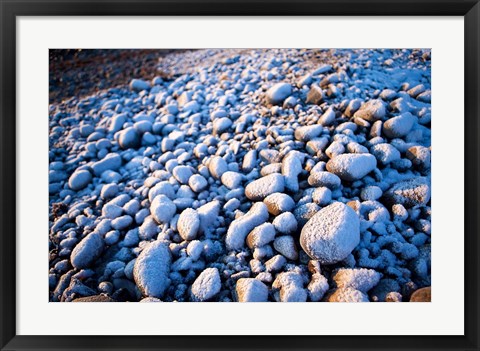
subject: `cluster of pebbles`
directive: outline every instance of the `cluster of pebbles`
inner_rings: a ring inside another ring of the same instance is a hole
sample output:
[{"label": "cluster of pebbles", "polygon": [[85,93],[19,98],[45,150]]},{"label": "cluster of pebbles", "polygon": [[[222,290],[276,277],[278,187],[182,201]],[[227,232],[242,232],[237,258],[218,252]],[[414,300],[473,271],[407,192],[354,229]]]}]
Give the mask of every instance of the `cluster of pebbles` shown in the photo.
[{"label": "cluster of pebbles", "polygon": [[429,50],[258,50],[202,50],[172,54],[159,59],[158,70],[169,73],[170,78],[132,79],[129,85],[113,87],[83,98],[75,97],[49,105],[49,191],[50,195],[49,272],[50,301],[194,301],[371,302],[427,301],[430,295],[431,237],[431,144],[431,67]]}]

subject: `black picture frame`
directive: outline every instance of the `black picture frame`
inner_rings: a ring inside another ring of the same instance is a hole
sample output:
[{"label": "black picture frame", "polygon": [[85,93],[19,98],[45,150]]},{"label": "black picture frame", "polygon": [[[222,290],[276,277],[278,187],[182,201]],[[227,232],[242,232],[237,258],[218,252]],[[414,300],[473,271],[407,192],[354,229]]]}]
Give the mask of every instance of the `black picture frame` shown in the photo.
[{"label": "black picture frame", "polygon": [[[0,350],[178,350],[189,349],[284,350],[327,350],[372,349],[418,350],[422,349],[479,350],[479,262],[478,217],[479,119],[480,5],[477,0],[460,1],[456,0],[309,0],[232,0],[228,1],[214,0],[103,0],[99,1],[89,0],[24,0],[16,1],[0,0],[1,21],[0,128],[0,185],[1,189],[0,218],[1,232],[0,239],[1,275]],[[16,16],[67,16],[222,15],[246,15],[251,16],[268,15],[295,16],[370,15],[407,16],[464,16],[465,64],[465,255],[465,336],[460,336],[187,336],[38,336],[16,335],[16,189],[19,185],[16,181],[16,117]]]}]

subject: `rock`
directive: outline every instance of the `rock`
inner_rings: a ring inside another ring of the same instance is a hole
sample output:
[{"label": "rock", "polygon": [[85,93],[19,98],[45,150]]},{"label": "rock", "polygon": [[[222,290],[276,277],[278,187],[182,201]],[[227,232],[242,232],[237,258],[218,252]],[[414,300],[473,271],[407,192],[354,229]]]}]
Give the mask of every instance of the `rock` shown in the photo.
[{"label": "rock", "polygon": [[276,255],[270,259],[265,263],[265,267],[268,272],[277,272],[281,271],[287,262],[287,260],[281,255]]},{"label": "rock", "polygon": [[283,192],[285,187],[285,183],[284,178],[281,174],[274,173],[256,180],[248,184],[245,189],[245,195],[251,200],[255,201],[259,201],[263,200],[267,196],[277,192]]},{"label": "rock", "polygon": [[188,166],[175,166],[177,167],[173,168],[172,174],[175,178],[180,184],[187,184],[193,173],[190,167]]},{"label": "rock", "polygon": [[118,142],[120,146],[122,149],[137,148],[141,145],[141,137],[133,127],[130,127],[123,130],[118,133]]},{"label": "rock", "polygon": [[210,174],[216,179],[220,179],[223,174],[224,173],[228,171],[228,166],[226,162],[223,158],[219,156],[215,156],[210,160],[209,167]]},{"label": "rock", "polygon": [[299,189],[298,176],[302,171],[302,160],[304,157],[302,154],[296,151],[290,151],[284,158],[282,162],[281,171],[284,176],[285,180],[285,185],[287,190],[296,193]]},{"label": "rock", "polygon": [[104,247],[104,243],[102,237],[97,232],[92,232],[84,238],[76,245],[71,254],[71,265],[77,269],[81,269],[89,267],[92,264],[100,257],[103,251]]},{"label": "rock", "polygon": [[336,289],[327,299],[328,302],[369,302],[368,296],[360,291],[350,288],[342,288],[340,289]]},{"label": "rock", "polygon": [[307,95],[306,103],[309,104],[319,105],[323,100],[323,92],[321,88],[316,84],[312,85]]},{"label": "rock", "polygon": [[380,282],[381,274],[372,269],[358,268],[353,269],[349,268],[341,268],[333,275],[333,279],[335,282],[338,288],[351,288],[366,293]]},{"label": "rock", "polygon": [[332,193],[330,189],[326,187],[319,187],[315,189],[315,190],[312,194],[312,200],[317,204],[321,206],[325,206],[329,204],[332,200]]},{"label": "rock", "polygon": [[115,302],[117,301],[105,295],[94,295],[92,296],[82,297],[72,300],[72,302]]},{"label": "rock", "polygon": [[429,181],[427,178],[421,177],[411,179],[399,182],[394,184],[384,195],[385,200],[389,205],[400,204],[407,208],[410,208],[419,205],[426,205],[430,199],[431,193]]},{"label": "rock", "polygon": [[134,91],[139,92],[145,90],[149,90],[150,88],[150,83],[146,81],[139,79],[132,79],[130,83],[130,89]]},{"label": "rock", "polygon": [[196,210],[189,208],[187,208],[180,214],[177,225],[178,230],[181,237],[185,240],[189,241],[195,239],[197,235],[200,225],[200,218]]},{"label": "rock", "polygon": [[119,188],[117,184],[113,183],[111,184],[107,184],[103,186],[100,194],[101,198],[106,199],[110,199],[114,197],[118,194],[119,190]]},{"label": "rock", "polygon": [[401,158],[400,152],[393,146],[391,144],[385,143],[380,143],[382,144],[377,144],[372,147],[372,154],[376,157],[378,161],[385,165],[398,160]]},{"label": "rock", "polygon": [[295,130],[295,138],[300,141],[307,142],[313,139],[318,137],[323,132],[323,128],[322,126],[317,124],[318,125],[313,125],[297,127]]},{"label": "rock", "polygon": [[395,117],[391,118],[384,122],[383,127],[383,132],[387,137],[392,138],[400,138],[405,136],[409,133],[416,121],[416,119],[411,113],[407,112]]},{"label": "rock", "polygon": [[336,175],[344,180],[351,181],[357,180],[361,179],[376,168],[377,163],[375,157],[369,154],[342,154],[328,161],[326,167],[328,171]]},{"label": "rock", "polygon": [[268,302],[268,287],[259,280],[252,278],[242,278],[237,281],[235,291],[236,289],[237,301],[240,302]]},{"label": "rock", "polygon": [[275,250],[290,260],[297,260],[298,258],[298,251],[294,240],[292,236],[280,236],[275,239],[273,245]]},{"label": "rock", "polygon": [[283,272],[278,274],[275,280],[271,286],[276,289],[280,289],[279,298],[280,302],[305,302],[308,296],[306,291],[303,287],[303,277],[299,274],[295,272]]},{"label": "rock", "polygon": [[92,178],[92,176],[90,172],[86,170],[78,170],[73,173],[70,177],[68,182],[69,186],[72,190],[76,191],[80,190],[84,188],[91,182]]},{"label": "rock", "polygon": [[175,197],[175,191],[172,185],[167,181],[163,181],[156,184],[149,190],[148,195],[149,201],[151,202],[159,195],[164,195],[170,199],[173,200]]},{"label": "rock", "polygon": [[317,187],[326,187],[332,189],[336,189],[340,187],[341,185],[341,179],[336,175],[332,173],[328,172],[313,172],[315,173],[311,173],[308,179],[308,183],[312,186]]},{"label": "rock", "polygon": [[92,169],[95,175],[100,177],[102,173],[107,170],[114,171],[118,170],[122,165],[122,161],[121,156],[115,153],[109,153],[101,160],[96,162],[92,165]]},{"label": "rock", "polygon": [[276,216],[284,212],[288,212],[293,210],[295,206],[295,202],[289,195],[282,193],[276,193],[268,195],[263,201],[267,206],[268,212]]},{"label": "rock", "polygon": [[431,167],[431,153],[429,149],[423,146],[413,146],[408,149],[406,153],[406,157],[411,160],[412,164],[416,167],[421,171],[428,171]]},{"label": "rock", "polygon": [[268,90],[266,94],[267,102],[273,105],[278,105],[282,104],[284,100],[292,94],[292,88],[291,84],[287,83],[277,83],[277,84],[273,86]]},{"label": "rock", "polygon": [[383,194],[382,190],[380,187],[376,186],[367,186],[361,190],[360,196],[362,200],[367,201],[375,201],[379,199],[380,199]]},{"label": "rock", "polygon": [[334,110],[331,108],[329,108],[320,118],[318,122],[320,124],[323,126],[328,126],[332,125],[335,121],[336,116]]},{"label": "rock", "polygon": [[314,75],[314,76],[326,73],[332,70],[333,69],[332,65],[328,64],[324,64],[318,68],[311,74]]},{"label": "rock", "polygon": [[346,258],[360,242],[360,224],[358,216],[351,208],[340,202],[335,202],[319,211],[306,223],[301,232],[300,239],[300,243],[305,252],[313,259],[319,260],[323,264],[332,264],[340,261]]},{"label": "rock", "polygon": [[215,221],[216,221],[219,214],[220,206],[219,201],[215,200],[203,205],[197,209],[199,215],[200,221],[200,233],[210,233],[214,228]]},{"label": "rock", "polygon": [[115,133],[121,130],[127,119],[127,115],[124,113],[123,113],[113,116],[110,122],[109,131]]},{"label": "rock", "polygon": [[353,117],[358,117],[363,119],[367,121],[374,122],[384,118],[386,114],[386,110],[384,102],[382,100],[374,99],[368,101],[362,105],[358,111],[354,113]]},{"label": "rock", "polygon": [[257,158],[257,151],[255,150],[249,150],[245,155],[243,159],[242,167],[243,171],[248,172],[252,171],[256,166]]},{"label": "rock", "polygon": [[277,231],[280,233],[285,234],[289,234],[295,232],[297,229],[298,224],[296,219],[294,215],[290,212],[285,212],[275,217],[275,218],[272,223]]},{"label": "rock", "polygon": [[256,227],[266,222],[269,216],[267,208],[265,204],[261,202],[257,202],[259,203],[255,203],[247,213],[241,217],[232,221],[228,229],[226,236],[225,242],[228,250],[236,250],[240,249],[244,247],[245,239],[248,233]]},{"label": "rock", "polygon": [[266,245],[275,239],[275,230],[274,226],[270,223],[263,223],[252,230],[248,235],[246,240],[249,248],[252,249]]},{"label": "rock", "polygon": [[215,135],[219,135],[226,131],[231,127],[233,123],[229,118],[225,117],[221,118],[219,118],[214,121],[213,124],[213,132]]},{"label": "rock", "polygon": [[151,204],[150,210],[154,219],[160,224],[164,223],[168,223],[176,213],[176,206],[166,195],[160,194],[155,197]]},{"label": "rock", "polygon": [[166,243],[159,241],[154,241],[145,248],[143,250],[135,261],[133,274],[135,282],[143,296],[161,298],[170,284],[169,273],[170,273],[171,257],[170,251]]},{"label": "rock", "polygon": [[228,171],[224,173],[223,173],[221,177],[222,184],[226,186],[227,188],[232,189],[236,189],[240,187],[242,183],[243,179],[243,178],[242,174],[236,172]]},{"label": "rock", "polygon": [[203,176],[198,174],[193,174],[190,178],[188,182],[189,185],[192,190],[198,193],[206,189],[208,185],[207,181]]},{"label": "rock", "polygon": [[311,301],[316,302],[320,301],[329,288],[328,281],[324,276],[319,273],[316,273],[312,274],[312,279],[308,285],[307,288],[308,294],[310,298]]},{"label": "rock", "polygon": [[220,292],[221,288],[221,281],[219,273],[217,268],[206,268],[196,279],[193,283],[191,288],[192,298],[195,301],[207,301],[213,298]]},{"label": "rock", "polygon": [[410,302],[431,302],[431,287],[425,287],[415,291],[411,296],[410,298]]},{"label": "rock", "polygon": [[128,215],[125,215],[112,220],[111,225],[113,229],[120,230],[127,228],[132,222],[133,224],[133,219],[132,217]]}]

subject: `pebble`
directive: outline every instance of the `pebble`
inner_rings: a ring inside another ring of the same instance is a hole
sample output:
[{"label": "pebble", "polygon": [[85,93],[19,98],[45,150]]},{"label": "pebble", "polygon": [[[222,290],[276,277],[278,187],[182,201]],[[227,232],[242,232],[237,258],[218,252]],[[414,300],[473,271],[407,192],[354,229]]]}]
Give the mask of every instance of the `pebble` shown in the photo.
[{"label": "pebble", "polygon": [[225,160],[221,157],[219,156],[215,156],[210,160],[209,167],[210,174],[214,177],[218,179],[220,179],[223,174],[228,171],[228,165]]},{"label": "pebble", "polygon": [[275,237],[275,230],[274,226],[270,223],[263,223],[252,230],[248,235],[246,239],[247,245],[250,249],[255,249],[253,248],[261,247],[273,241]]},{"label": "pebble", "polygon": [[160,224],[164,223],[168,223],[176,213],[176,206],[166,195],[160,194],[155,197],[151,204],[150,210],[154,219]]},{"label": "pebble", "polygon": [[154,241],[145,248],[143,250],[135,261],[133,273],[134,279],[137,286],[140,290],[143,296],[150,297],[162,298],[170,283],[169,275],[171,262],[171,256],[169,248],[164,242],[158,241]]},{"label": "pebble", "polygon": [[268,287],[258,279],[250,278],[242,278],[237,280],[235,289],[238,302],[268,302]]},{"label": "pebble", "polygon": [[77,191],[82,189],[86,187],[91,181],[92,180],[92,176],[90,172],[86,170],[78,170],[73,173],[70,177],[68,183],[69,186],[72,190]]},{"label": "pebble", "polygon": [[99,258],[103,251],[104,247],[104,243],[102,238],[99,233],[94,232],[89,234],[78,243],[73,250],[71,254],[71,265],[77,269],[81,269],[86,268],[90,266]]},{"label": "pebble", "polygon": [[277,216],[276,216],[272,223],[277,231],[280,233],[285,234],[289,234],[294,232],[297,230],[298,224],[296,219],[294,215],[290,212],[285,212],[281,214]]},{"label": "pebble", "polygon": [[177,225],[178,230],[181,237],[185,240],[190,241],[196,238],[200,227],[200,218],[196,210],[189,208],[187,208],[180,214]]},{"label": "pebble", "polygon": [[409,301],[412,302],[431,302],[431,287],[427,287],[416,290],[413,294],[412,294]]},{"label": "pebble", "polygon": [[230,171],[226,171],[228,172],[223,173],[221,177],[222,184],[226,186],[227,188],[231,189],[235,189],[241,186],[242,180],[243,182],[243,176],[239,173]]},{"label": "pebble", "polygon": [[219,272],[217,268],[207,268],[201,272],[192,285],[191,292],[193,297],[195,301],[207,301],[211,299],[220,292],[221,288],[221,281]]},{"label": "pebble", "polygon": [[92,164],[92,169],[93,171],[96,176],[101,176],[103,172],[108,171],[115,171],[119,169],[122,165],[122,160],[120,156],[115,153],[111,153],[106,155],[103,159]]},{"label": "pebble", "polygon": [[190,167],[188,166],[176,166],[173,170],[172,174],[179,183],[183,184],[187,184],[193,173]]},{"label": "pebble", "polygon": [[380,282],[381,275],[373,269],[358,268],[354,269],[346,268],[340,268],[333,276],[333,280],[335,281],[337,288],[350,288],[366,293]]},{"label": "pebble", "polygon": [[295,138],[300,141],[305,142],[311,141],[319,136],[320,136],[323,131],[323,127],[320,125],[311,125],[309,126],[305,126],[299,127],[295,129]]},{"label": "pebble", "polygon": [[275,238],[274,243],[273,245],[275,250],[285,257],[290,260],[294,260],[294,261],[298,259],[298,252],[297,248],[295,244],[295,241],[292,236],[282,236]]},{"label": "pebble", "polygon": [[351,208],[340,202],[335,202],[319,211],[306,223],[301,232],[300,239],[300,243],[304,251],[313,259],[319,260],[323,264],[332,264],[340,261],[346,258],[360,242],[360,224],[358,216]]},{"label": "pebble", "polygon": [[263,201],[266,205],[269,213],[276,216],[284,212],[289,212],[293,210],[295,206],[295,202],[289,195],[282,193],[277,192],[267,196]]},{"label": "pebble", "polygon": [[383,132],[387,137],[392,138],[400,138],[405,136],[409,133],[416,121],[415,117],[409,112],[404,113],[399,116],[388,119],[387,121],[383,123]]},{"label": "pebble", "polygon": [[376,158],[378,161],[385,165],[391,163],[395,161],[400,160],[401,156],[400,152],[392,145],[387,143],[379,143],[381,144],[377,144],[372,147],[372,153]]},{"label": "pebble", "polygon": [[369,154],[342,154],[328,161],[326,167],[328,171],[336,175],[342,179],[349,181],[353,181],[361,179],[371,172],[375,169],[377,164],[376,159],[373,155]]},{"label": "pebble", "polygon": [[207,181],[203,176],[198,174],[194,174],[189,178],[188,183],[191,189],[194,191],[198,193],[206,189],[208,185]]},{"label": "pebble", "polygon": [[341,185],[341,180],[338,176],[333,173],[324,171],[326,172],[314,172],[309,175],[308,180],[309,185],[316,187],[326,187],[333,190],[339,188]]},{"label": "pebble", "polygon": [[276,173],[271,174],[256,180],[248,184],[245,189],[245,195],[251,200],[256,201],[260,201],[269,195],[279,192],[283,192],[285,187],[285,181],[283,175]]},{"label": "pebble", "polygon": [[384,118],[386,114],[386,110],[385,105],[383,101],[377,99],[373,99],[368,101],[362,105],[358,111],[354,113],[353,117],[358,117],[371,122],[375,122],[376,120],[380,120]]},{"label": "pebble", "polygon": [[369,302],[368,296],[362,292],[351,288],[347,288],[343,289],[337,289],[328,297],[327,301],[330,302],[350,302],[348,303],[357,302]]},{"label": "pebble", "polygon": [[282,104],[284,100],[292,94],[292,88],[291,84],[287,83],[279,83],[273,86],[267,91],[266,96],[268,103],[269,103],[273,105],[277,105]]},{"label": "pebble", "polygon": [[236,250],[240,249],[244,246],[245,240],[249,232],[253,230],[256,227],[266,222],[269,216],[267,208],[265,204],[261,202],[256,202],[247,213],[239,218],[234,220],[230,225],[227,232],[225,240],[226,245],[228,250]]},{"label": "pebble", "polygon": [[121,148],[124,149],[137,148],[140,146],[141,142],[141,137],[133,127],[129,127],[119,132],[118,138],[118,142]]},{"label": "pebble", "polygon": [[389,189],[385,192],[384,196],[386,201],[391,204],[400,204],[408,208],[420,205],[421,206],[425,205],[430,201],[431,192],[429,183],[430,183],[428,179],[424,177],[418,177],[412,179],[403,181],[396,183]]}]

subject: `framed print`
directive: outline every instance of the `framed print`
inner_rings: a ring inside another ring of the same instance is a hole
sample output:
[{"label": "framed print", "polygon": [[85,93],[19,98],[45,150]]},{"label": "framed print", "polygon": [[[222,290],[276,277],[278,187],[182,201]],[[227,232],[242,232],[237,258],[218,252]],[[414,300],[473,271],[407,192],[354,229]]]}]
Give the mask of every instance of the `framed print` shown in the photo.
[{"label": "framed print", "polygon": [[477,2],[360,3],[204,2],[102,2],[94,6],[84,1],[55,3],[14,1],[2,3],[1,223],[2,227],[2,350],[45,349],[332,349],[478,349],[478,269],[477,206],[478,62],[479,6]]}]

